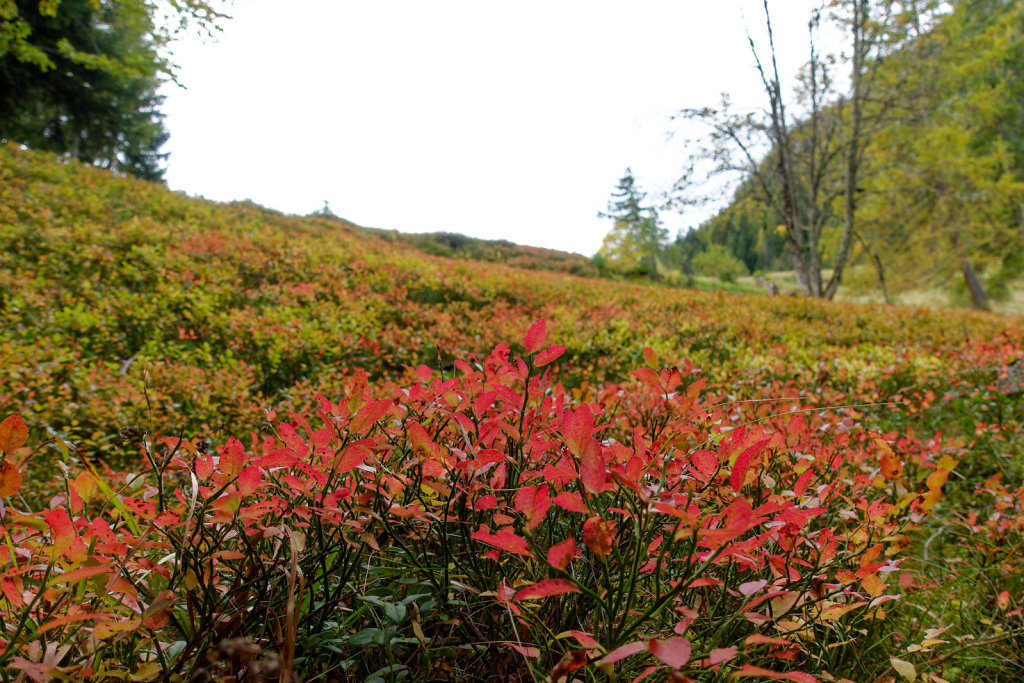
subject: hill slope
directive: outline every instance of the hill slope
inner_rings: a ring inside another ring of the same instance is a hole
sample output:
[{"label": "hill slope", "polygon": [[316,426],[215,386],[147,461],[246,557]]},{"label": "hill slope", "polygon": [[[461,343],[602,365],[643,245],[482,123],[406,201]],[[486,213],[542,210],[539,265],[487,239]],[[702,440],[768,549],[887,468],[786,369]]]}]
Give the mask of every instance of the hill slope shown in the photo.
[{"label": "hill slope", "polygon": [[798,681],[845,680],[1019,681],[1024,673],[1024,577],[1018,555],[1024,544],[1024,387],[1003,372],[1024,347],[1024,320],[991,315],[833,304],[794,298],[714,295],[619,283],[428,255],[333,219],[288,217],[248,204],[219,205],[8,146],[0,148],[0,520],[7,552],[0,554],[0,671],[79,680],[558,680],[574,671],[590,680],[715,680],[740,676]]},{"label": "hill slope", "polygon": [[[551,320],[551,335],[569,345],[563,366],[584,370],[589,381],[620,378],[640,360],[640,349],[649,345],[671,364],[688,359],[724,376],[736,368],[764,368],[779,360],[797,364],[813,377],[823,362],[838,374],[946,367],[952,351],[968,354],[967,366],[955,372],[991,378],[1022,343],[1021,320],[961,312],[832,305],[800,299],[722,296],[587,279],[496,264],[434,257],[331,219],[290,217],[246,203],[223,205],[186,198],[164,188],[7,146],[0,150],[0,346],[9,381],[0,395],[0,410],[30,413],[83,444],[110,444],[118,426],[153,420],[163,428],[205,431],[218,426],[241,429],[260,422],[256,405],[298,404],[337,386],[347,368],[359,367],[373,377],[395,377],[407,365],[444,365],[517,337],[529,322],[541,316]],[[149,390],[152,418],[141,394]],[[996,354],[976,361],[973,354]]]}]

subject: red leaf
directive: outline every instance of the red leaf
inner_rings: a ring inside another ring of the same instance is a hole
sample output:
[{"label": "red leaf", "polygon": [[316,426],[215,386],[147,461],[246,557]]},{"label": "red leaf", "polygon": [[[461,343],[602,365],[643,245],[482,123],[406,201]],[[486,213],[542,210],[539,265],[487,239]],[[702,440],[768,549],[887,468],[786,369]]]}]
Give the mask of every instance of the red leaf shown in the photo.
[{"label": "red leaf", "polygon": [[738,649],[735,647],[728,647],[726,648],[717,648],[712,650],[709,655],[709,659],[708,663],[712,666],[731,660],[738,654]]},{"label": "red leaf", "polygon": [[570,512],[583,513],[588,512],[579,493],[572,491],[563,491],[555,496],[553,502],[560,507]]},{"label": "red leaf", "polygon": [[510,531],[503,529],[492,535],[486,530],[482,528],[472,534],[472,538],[500,549],[516,554],[532,558],[533,554],[530,550],[526,540]]},{"label": "red leaf", "polygon": [[542,318],[532,324],[525,335],[524,342],[527,352],[532,353],[536,351],[543,345],[546,335],[546,320]]},{"label": "red leaf", "polygon": [[243,467],[245,459],[244,447],[238,439],[231,437],[224,446],[219,449],[220,457],[218,466],[218,470],[229,478],[233,478],[239,474]]},{"label": "red leaf", "polygon": [[581,457],[587,444],[591,439],[594,432],[594,418],[588,406],[584,403],[574,412],[566,411],[562,419],[562,435],[569,450],[576,458]]},{"label": "red leaf", "polygon": [[[278,448],[266,455],[255,460],[254,465],[268,470],[272,468],[287,467],[297,464],[299,460],[286,448]],[[203,474],[199,472],[201,459],[197,459],[197,476],[204,478]]]},{"label": "red leaf", "polygon": [[648,641],[639,641],[626,644],[614,649],[601,659],[600,664],[609,664],[614,663],[640,652],[648,650],[649,646]]},{"label": "red leaf", "polygon": [[112,570],[109,566],[103,565],[83,567],[59,574],[51,578],[50,583],[60,583],[71,584],[103,574],[109,575]]},{"label": "red leaf", "polygon": [[367,431],[379,420],[387,413],[392,404],[391,400],[381,400],[379,401],[371,401],[362,407],[356,414],[349,424],[349,428],[352,433],[361,434]]},{"label": "red leaf", "polygon": [[485,494],[476,499],[474,506],[474,510],[482,511],[491,509],[497,506],[498,502],[496,497],[490,494]]},{"label": "red leaf", "polygon": [[698,450],[692,454],[691,461],[701,473],[707,476],[712,475],[717,469],[719,465],[719,461],[717,456],[713,451],[705,450]]},{"label": "red leaf", "polygon": [[352,444],[345,448],[338,465],[338,473],[344,473],[349,472],[363,463],[370,456],[371,452],[369,448],[362,444]]},{"label": "red leaf", "polygon": [[585,521],[583,527],[583,539],[585,544],[598,558],[603,559],[611,553],[615,527],[614,522],[605,520],[598,516],[594,516]]},{"label": "red leaf", "polygon": [[661,379],[659,373],[650,368],[639,368],[629,373],[631,374],[642,382],[656,389],[661,389]]},{"label": "red leaf", "polygon": [[752,461],[769,442],[771,439],[763,439],[758,441],[743,451],[736,459],[730,478],[730,485],[735,491],[739,491],[742,487],[748,469]]},{"label": "red leaf", "polygon": [[573,537],[569,536],[566,540],[553,546],[548,550],[547,557],[549,564],[553,567],[560,570],[565,570],[568,566],[578,555],[578,549]]},{"label": "red leaf", "polygon": [[505,461],[507,456],[503,453],[495,449],[482,449],[477,455],[477,459],[474,465],[479,468],[487,464],[501,462]]},{"label": "red leaf", "polygon": [[28,434],[28,429],[22,417],[18,415],[11,415],[4,419],[0,424],[0,451],[9,454],[21,447],[26,442]]},{"label": "red leaf", "polygon": [[557,579],[545,579],[532,585],[518,591],[515,596],[515,600],[524,600],[539,599],[569,593],[579,592],[578,587],[569,580],[555,578]]},{"label": "red leaf", "polygon": [[542,367],[552,362],[561,356],[568,348],[564,345],[552,345],[538,354],[534,361],[534,367]]},{"label": "red leaf", "polygon": [[793,489],[794,493],[798,496],[802,496],[807,488],[814,475],[814,469],[809,469],[802,474],[801,474],[795,483]]},{"label": "red leaf", "polygon": [[6,461],[0,461],[0,498],[5,498],[13,495],[21,488],[22,478],[20,471],[13,465]]},{"label": "red leaf", "polygon": [[239,473],[237,484],[239,493],[243,498],[253,494],[259,487],[261,483],[261,476],[259,468],[255,466],[251,466],[244,469]]},{"label": "red leaf", "polygon": [[571,630],[567,632],[572,635],[581,646],[592,649],[598,649],[602,646],[593,638],[592,634],[577,630]]},{"label": "red leaf", "polygon": [[587,655],[585,650],[577,649],[565,653],[552,670],[550,676],[550,681],[557,681],[567,676],[572,672],[586,665],[587,661]]},{"label": "red leaf", "polygon": [[733,673],[729,678],[754,677],[760,677],[769,678],[777,680],[789,680],[798,683],[819,683],[819,679],[802,672],[795,672],[781,673],[748,664],[744,664],[740,671]]},{"label": "red leaf", "polygon": [[677,669],[683,667],[689,660],[691,652],[691,644],[687,639],[680,637],[671,637],[664,640],[650,639],[648,642],[650,652],[658,659],[670,666]]},{"label": "red leaf", "polygon": [[57,546],[66,547],[76,535],[74,525],[67,511],[62,508],[57,508],[49,512],[44,519],[51,529]]},{"label": "red leaf", "polygon": [[511,642],[505,642],[504,644],[511,647],[525,657],[535,659],[540,657],[540,652],[538,648],[530,646],[524,646]]},{"label": "red leaf", "polygon": [[601,453],[600,446],[595,439],[590,438],[580,458],[580,477],[586,489],[592,493],[599,493],[604,489],[607,479],[607,473]]},{"label": "red leaf", "polygon": [[326,426],[314,432],[311,436],[311,442],[316,446],[325,446],[329,444],[333,438],[334,432],[330,426]]},{"label": "red leaf", "polygon": [[0,591],[14,607],[24,607],[25,603],[21,592],[18,588],[13,578],[6,576],[0,577]]},{"label": "red leaf", "polygon": [[525,515],[527,519],[526,530],[533,530],[542,522],[550,506],[549,488],[546,483],[539,486],[526,486],[517,491],[515,498],[515,509]]}]

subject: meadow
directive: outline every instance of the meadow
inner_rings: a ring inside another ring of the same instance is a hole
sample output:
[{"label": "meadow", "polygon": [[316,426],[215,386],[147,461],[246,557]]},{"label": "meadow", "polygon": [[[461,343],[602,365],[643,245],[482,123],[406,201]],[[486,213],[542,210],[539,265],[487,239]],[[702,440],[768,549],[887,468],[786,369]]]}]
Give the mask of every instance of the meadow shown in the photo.
[{"label": "meadow", "polygon": [[520,252],[515,263],[445,258],[328,216],[290,217],[248,203],[218,204],[177,195],[166,188],[5,145],[0,153],[0,521],[0,676],[3,680],[492,681],[1017,681],[1024,677],[1024,468],[1021,388],[1006,372],[1024,353],[1024,318],[989,314],[692,291],[579,277],[543,250]]}]

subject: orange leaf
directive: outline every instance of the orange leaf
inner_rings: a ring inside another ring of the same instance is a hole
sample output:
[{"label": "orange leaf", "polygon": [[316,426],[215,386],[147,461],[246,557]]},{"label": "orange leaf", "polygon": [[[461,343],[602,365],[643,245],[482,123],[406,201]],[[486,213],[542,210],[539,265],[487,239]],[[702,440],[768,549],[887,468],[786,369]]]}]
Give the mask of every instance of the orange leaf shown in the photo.
[{"label": "orange leaf", "polygon": [[6,461],[0,461],[0,498],[5,498],[13,495],[21,488],[22,478],[20,471],[13,465]]},{"label": "orange leaf", "polygon": [[96,613],[94,614],[76,614],[59,617],[43,624],[36,633],[38,635],[70,623],[107,618],[115,618],[117,615],[110,613]]},{"label": "orange leaf", "polygon": [[583,527],[583,537],[585,545],[600,559],[607,557],[611,552],[615,527],[614,522],[605,520],[598,516],[594,516],[585,521]]},{"label": "orange leaf", "polygon": [[881,469],[883,476],[887,479],[896,479],[902,477],[904,469],[903,465],[888,443],[881,439],[876,438],[873,442],[883,450],[881,461]]},{"label": "orange leaf", "polygon": [[110,575],[111,567],[104,565],[83,567],[56,575],[50,579],[49,584],[65,583],[70,584],[102,574]]},{"label": "orange leaf", "polygon": [[28,429],[22,417],[18,415],[11,415],[4,419],[0,424],[0,451],[9,454],[21,447],[26,442],[28,434]]},{"label": "orange leaf", "polygon": [[779,680],[788,680],[797,683],[819,683],[819,680],[812,675],[801,672],[793,672],[781,673],[748,664],[744,664],[740,671],[731,674],[729,678],[756,677],[761,677]]}]

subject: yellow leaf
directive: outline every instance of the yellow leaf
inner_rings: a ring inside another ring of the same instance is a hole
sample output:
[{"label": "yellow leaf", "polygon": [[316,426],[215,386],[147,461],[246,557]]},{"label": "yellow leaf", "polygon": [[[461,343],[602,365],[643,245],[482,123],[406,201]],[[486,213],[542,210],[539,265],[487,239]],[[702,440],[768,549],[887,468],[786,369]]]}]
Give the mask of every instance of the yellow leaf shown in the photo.
[{"label": "yellow leaf", "polygon": [[886,584],[881,578],[874,574],[863,577],[861,583],[865,591],[873,598],[882,595],[886,589]]},{"label": "yellow leaf", "polygon": [[161,675],[162,671],[159,663],[153,662],[149,662],[141,665],[137,671],[129,676],[130,681],[141,682],[155,680]]},{"label": "yellow leaf", "polygon": [[916,682],[917,674],[915,666],[911,663],[895,657],[890,657],[890,661],[893,667],[902,678],[910,683]]},{"label": "yellow leaf", "polygon": [[834,620],[838,619],[848,612],[856,608],[866,605],[866,602],[858,602],[847,605],[834,603],[826,601],[822,605],[822,609],[820,615],[820,620]]}]

